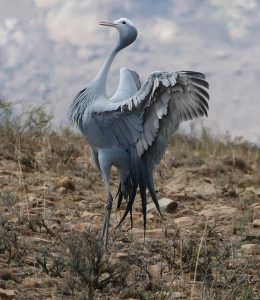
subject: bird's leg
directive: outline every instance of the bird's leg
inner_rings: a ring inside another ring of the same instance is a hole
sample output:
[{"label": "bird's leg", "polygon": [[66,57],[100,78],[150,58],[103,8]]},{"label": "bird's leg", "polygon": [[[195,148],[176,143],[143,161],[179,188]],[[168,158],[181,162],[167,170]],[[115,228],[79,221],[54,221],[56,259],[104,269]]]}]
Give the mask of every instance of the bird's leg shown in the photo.
[{"label": "bird's leg", "polygon": [[111,164],[107,163],[107,160],[106,163],[101,164],[101,172],[102,176],[105,186],[107,194],[107,201],[103,226],[102,234],[103,248],[104,252],[106,252],[108,242],[109,230],[110,216],[112,208],[113,199],[111,194],[109,182]]},{"label": "bird's leg", "polygon": [[106,251],[108,242],[109,231],[110,217],[111,212],[112,208],[113,199],[111,194],[109,191],[107,199],[107,203],[106,208],[104,221],[102,235],[103,245],[104,251]]}]

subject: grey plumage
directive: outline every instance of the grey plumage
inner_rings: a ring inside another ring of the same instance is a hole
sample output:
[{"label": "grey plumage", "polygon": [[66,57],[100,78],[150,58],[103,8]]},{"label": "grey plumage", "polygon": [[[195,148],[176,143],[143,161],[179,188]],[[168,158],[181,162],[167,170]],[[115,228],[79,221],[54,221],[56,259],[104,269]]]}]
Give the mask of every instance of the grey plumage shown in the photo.
[{"label": "grey plumage", "polygon": [[154,169],[162,158],[172,135],[176,132],[181,122],[202,116],[207,116],[209,96],[207,90],[209,86],[203,73],[187,71],[173,72],[155,72],[151,74],[146,82],[142,87],[137,73],[126,68],[121,68],[119,86],[114,96],[109,99],[106,94],[106,80],[112,62],[116,54],[122,49],[129,45],[136,39],[137,31],[132,22],[124,17],[112,23],[104,22],[100,25],[115,27],[119,32],[119,42],[115,48],[108,57],[97,76],[91,81],[85,89],[78,93],[74,99],[70,109],[70,119],[78,126],[92,150],[92,155],[97,167],[101,173],[106,188],[108,205],[107,206],[103,230],[104,247],[107,247],[109,221],[112,204],[112,198],[109,183],[109,175],[112,164],[119,170],[120,184],[118,192],[118,209],[124,196],[128,201],[126,210],[120,222],[120,225],[131,210],[139,186],[142,203],[144,223],[146,229],[146,190],[148,189],[159,213],[160,209],[154,187],[153,178]]}]

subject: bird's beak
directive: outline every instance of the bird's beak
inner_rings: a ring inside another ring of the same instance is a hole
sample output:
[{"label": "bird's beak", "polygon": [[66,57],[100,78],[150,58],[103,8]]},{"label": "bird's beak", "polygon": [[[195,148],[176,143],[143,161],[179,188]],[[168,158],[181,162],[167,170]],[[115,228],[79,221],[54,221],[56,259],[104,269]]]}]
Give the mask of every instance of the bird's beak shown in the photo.
[{"label": "bird's beak", "polygon": [[99,25],[106,26],[115,27],[115,24],[111,22],[103,21],[102,20],[99,24]]}]

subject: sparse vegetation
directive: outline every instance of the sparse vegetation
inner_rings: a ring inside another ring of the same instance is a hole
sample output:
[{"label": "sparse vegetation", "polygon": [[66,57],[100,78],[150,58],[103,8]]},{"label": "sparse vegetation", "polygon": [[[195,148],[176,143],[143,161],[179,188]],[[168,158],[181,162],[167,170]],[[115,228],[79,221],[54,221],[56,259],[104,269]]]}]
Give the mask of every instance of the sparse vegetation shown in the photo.
[{"label": "sparse vegetation", "polygon": [[[70,299],[188,299],[258,299],[258,268],[255,257],[259,240],[259,227],[253,222],[259,218],[260,176],[259,171],[259,148],[240,139],[233,139],[227,134],[223,137],[213,137],[207,129],[203,129],[201,134],[177,135],[169,146],[164,159],[156,173],[159,199],[165,197],[178,201],[178,208],[171,213],[164,213],[164,222],[154,211],[149,211],[147,237],[145,243],[139,233],[142,228],[141,210],[137,201],[133,214],[134,230],[127,231],[127,222],[121,229],[113,230],[123,212],[113,212],[109,252],[105,256],[101,250],[99,235],[101,230],[105,203],[105,193],[99,174],[91,162],[89,148],[79,135],[68,129],[53,130],[51,126],[52,116],[47,114],[43,108],[34,108],[21,117],[13,118],[11,105],[0,99],[0,287],[4,289],[14,289],[21,299],[49,298]],[[113,169],[111,178],[114,193],[117,188],[116,174]]]}]

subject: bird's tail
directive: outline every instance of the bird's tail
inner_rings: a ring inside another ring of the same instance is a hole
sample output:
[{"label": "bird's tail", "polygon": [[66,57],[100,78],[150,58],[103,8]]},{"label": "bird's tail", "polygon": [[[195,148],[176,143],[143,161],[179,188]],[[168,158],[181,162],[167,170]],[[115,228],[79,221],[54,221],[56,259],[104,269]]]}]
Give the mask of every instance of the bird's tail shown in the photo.
[{"label": "bird's tail", "polygon": [[[141,199],[144,226],[144,230],[146,230],[146,221],[147,201],[146,192],[147,187],[151,195],[153,201],[157,209],[161,215],[160,209],[156,193],[154,188],[152,174],[152,170],[148,170],[148,164],[146,164],[144,158],[138,156],[136,149],[133,147],[131,147],[130,152],[130,180],[131,185],[130,185],[128,201],[126,209],[123,216],[120,221],[117,227],[121,225],[124,220],[129,213],[132,215],[132,209],[133,205],[136,195],[138,187],[139,187]],[[118,193],[118,203],[117,207],[119,208],[123,198],[122,192],[120,190]]]}]

